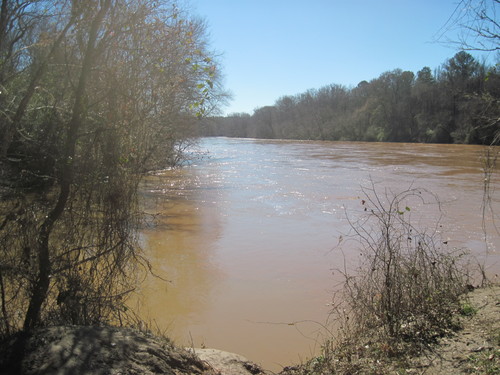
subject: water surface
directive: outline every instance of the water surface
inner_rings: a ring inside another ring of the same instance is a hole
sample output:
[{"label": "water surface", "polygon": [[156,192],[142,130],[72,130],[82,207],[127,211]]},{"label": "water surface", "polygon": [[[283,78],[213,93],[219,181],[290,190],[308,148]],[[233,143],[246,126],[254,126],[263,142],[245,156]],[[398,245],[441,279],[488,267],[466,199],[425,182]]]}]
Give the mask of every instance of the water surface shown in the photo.
[{"label": "water surface", "polygon": [[[481,158],[485,149],[479,146],[409,144],[276,141],[222,138],[208,138],[192,150],[193,162],[189,166],[160,173],[147,179],[143,188],[146,208],[157,215],[156,226],[143,230],[144,246],[156,272],[169,282],[150,277],[142,286],[136,308],[140,308],[142,316],[168,332],[179,344],[210,347],[239,353],[273,370],[310,357],[317,351],[324,331],[321,326],[327,319],[333,292],[341,278],[336,270],[346,262],[354,265],[359,252],[353,244],[338,248],[339,238],[350,231],[346,215],[354,219],[362,215],[362,188],[374,184],[380,192],[400,192],[411,186],[428,189],[439,197],[440,207],[435,204],[412,206],[412,214],[419,225],[440,231],[450,248],[467,247],[487,265],[490,277],[499,271],[500,240],[488,216],[486,238],[482,228],[483,176]],[[497,199],[491,203],[499,214],[500,205]],[[498,178],[491,186],[498,186]]]}]

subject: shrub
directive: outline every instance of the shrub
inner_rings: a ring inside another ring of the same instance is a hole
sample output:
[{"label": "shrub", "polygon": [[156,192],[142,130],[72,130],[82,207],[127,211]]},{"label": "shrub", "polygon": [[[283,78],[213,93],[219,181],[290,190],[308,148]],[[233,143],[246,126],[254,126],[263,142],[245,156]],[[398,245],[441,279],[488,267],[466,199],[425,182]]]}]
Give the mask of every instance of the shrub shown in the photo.
[{"label": "shrub", "polygon": [[368,189],[362,189],[366,196],[362,201],[363,213],[362,217],[356,221],[349,220],[353,232],[348,238],[355,241],[361,253],[361,263],[353,276],[345,269],[345,277],[342,308],[346,310],[351,323],[351,333],[362,334],[368,332],[378,335],[381,353],[390,356],[396,354],[403,345],[408,350],[408,344],[415,349],[428,344],[457,326],[453,318],[454,313],[460,309],[460,296],[465,292],[469,277],[466,265],[466,252],[461,249],[449,249],[436,230],[430,232],[421,229],[411,223],[412,208],[432,203],[439,207],[439,202],[435,196],[424,190],[412,188],[397,194],[393,194],[386,190],[382,195],[378,193],[373,185]]},{"label": "shrub", "polygon": [[381,195],[372,183],[370,188],[363,189],[364,197],[361,201],[362,213],[359,219],[348,218],[352,231],[341,241],[342,251],[350,244],[360,251],[360,263],[353,271],[348,271],[347,264],[341,272],[344,276],[343,287],[334,297],[334,306],[330,319],[338,325],[336,335],[332,334],[323,342],[321,355],[300,366],[285,369],[280,375],[370,374],[405,373],[414,356],[423,353],[438,338],[457,328],[456,313],[471,313],[475,309],[461,300],[461,295],[466,292],[469,279],[466,251],[462,249],[450,249],[438,234],[439,223],[430,231],[421,229],[412,224],[418,207],[434,203],[439,215],[439,200],[427,190],[411,188],[395,195],[386,189]]}]

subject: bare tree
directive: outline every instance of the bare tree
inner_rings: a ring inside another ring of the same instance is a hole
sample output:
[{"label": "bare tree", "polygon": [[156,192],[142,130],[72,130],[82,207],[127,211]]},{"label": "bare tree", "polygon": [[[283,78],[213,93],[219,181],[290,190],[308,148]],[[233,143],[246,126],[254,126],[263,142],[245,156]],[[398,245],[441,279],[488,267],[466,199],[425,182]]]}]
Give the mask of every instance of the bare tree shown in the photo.
[{"label": "bare tree", "polygon": [[[448,44],[456,45],[463,50],[488,51],[500,51],[500,23],[498,18],[500,11],[500,0],[460,0],[455,10],[443,27],[439,31],[436,36],[438,41]],[[458,33],[456,37],[449,35],[455,31]]]},{"label": "bare tree", "polygon": [[4,144],[5,156],[1,156],[0,225],[0,334],[5,335],[21,329],[29,331],[38,326],[50,323],[92,324],[100,322],[120,322],[125,315],[125,295],[135,287],[139,268],[148,269],[147,261],[142,258],[137,239],[141,216],[137,195],[138,187],[144,172],[176,161],[183,144],[191,137],[198,117],[204,115],[223,97],[216,58],[208,49],[203,22],[191,19],[170,1],[126,0],[92,0],[92,7],[77,1],[61,1],[58,7],[49,8],[53,16],[40,16],[32,30],[36,44],[30,44],[26,67],[16,69],[17,79],[11,81],[27,99],[23,101],[13,95],[7,98],[13,105],[9,113],[20,113],[15,122],[8,123],[13,132]]}]

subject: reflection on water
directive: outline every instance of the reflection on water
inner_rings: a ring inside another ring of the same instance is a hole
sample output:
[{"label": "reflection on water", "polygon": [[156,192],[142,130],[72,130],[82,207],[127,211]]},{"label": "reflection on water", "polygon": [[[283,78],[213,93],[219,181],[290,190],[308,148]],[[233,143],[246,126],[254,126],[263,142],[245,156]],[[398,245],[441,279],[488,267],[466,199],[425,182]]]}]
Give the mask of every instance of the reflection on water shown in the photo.
[{"label": "reflection on water", "polygon": [[218,271],[211,259],[214,252],[214,244],[220,233],[220,222],[214,201],[207,202],[208,195],[186,183],[194,177],[186,174],[187,170],[166,171],[158,176],[149,176],[142,186],[146,196],[146,210],[153,215],[149,228],[143,230],[143,244],[148,258],[154,268],[154,272],[158,277],[149,277],[141,284],[139,304],[141,315],[146,319],[155,321],[162,329],[185,326],[193,318],[206,309],[210,302],[211,287],[218,278]]},{"label": "reflection on water", "polygon": [[[203,140],[198,148],[192,150],[196,161],[190,166],[149,177],[143,187],[146,209],[157,214],[156,226],[143,230],[143,239],[147,254],[157,273],[169,282],[149,277],[143,285],[137,304],[143,317],[154,321],[180,344],[212,347],[240,353],[272,370],[306,358],[319,350],[317,340],[322,332],[320,324],[326,321],[332,292],[340,278],[333,270],[343,266],[344,257],[336,246],[340,235],[349,231],[346,212],[352,217],[361,214],[361,186],[369,186],[371,180],[382,190],[401,191],[411,186],[427,188],[439,197],[441,205],[414,207],[411,213],[423,212],[417,222],[433,227],[440,216],[442,226],[437,227],[451,247],[469,247],[487,263],[490,276],[499,271],[500,236],[492,230],[491,220],[486,222],[489,235],[485,238],[482,228],[482,174],[480,158],[484,148],[474,146],[359,143],[273,141],[214,138]],[[348,263],[355,260],[356,248],[344,249]],[[500,212],[500,204],[495,200],[496,213]]]}]

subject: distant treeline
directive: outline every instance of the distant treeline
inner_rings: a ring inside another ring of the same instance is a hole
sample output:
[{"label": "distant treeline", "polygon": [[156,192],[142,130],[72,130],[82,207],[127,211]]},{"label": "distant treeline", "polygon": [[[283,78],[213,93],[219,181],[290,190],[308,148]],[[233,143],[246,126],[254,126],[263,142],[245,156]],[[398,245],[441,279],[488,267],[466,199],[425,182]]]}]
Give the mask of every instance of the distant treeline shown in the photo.
[{"label": "distant treeline", "polygon": [[369,82],[363,80],[354,89],[335,84],[278,99],[273,106],[266,106],[255,110],[253,115],[242,113],[207,119],[202,130],[204,136],[218,136],[293,139],[361,141],[411,142],[492,144],[500,126],[500,65],[492,66],[480,62],[467,52],[461,51],[433,71],[429,67],[425,67],[416,73],[399,69],[386,72]]}]

